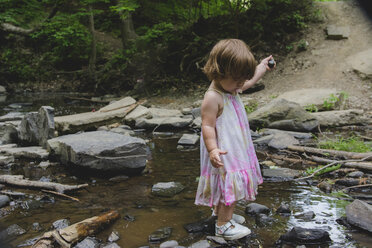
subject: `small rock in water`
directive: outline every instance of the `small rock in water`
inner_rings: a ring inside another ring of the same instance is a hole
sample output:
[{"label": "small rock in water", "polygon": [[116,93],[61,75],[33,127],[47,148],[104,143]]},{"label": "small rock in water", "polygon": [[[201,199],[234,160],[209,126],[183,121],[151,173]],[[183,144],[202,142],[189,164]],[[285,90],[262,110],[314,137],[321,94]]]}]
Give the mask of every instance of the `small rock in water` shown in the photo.
[{"label": "small rock in water", "polygon": [[255,220],[257,224],[257,225],[264,226],[272,224],[275,220],[274,218],[270,217],[265,214],[263,214],[261,213],[256,216]]},{"label": "small rock in water", "polygon": [[284,203],[281,203],[280,207],[278,208],[276,212],[280,214],[290,214],[291,212],[291,211],[288,204]]},{"label": "small rock in water", "polygon": [[315,213],[312,211],[308,211],[303,213],[297,214],[296,213],[295,217],[301,219],[305,221],[309,221],[313,219],[315,217]]},{"label": "small rock in water", "polygon": [[101,248],[120,248],[120,247],[117,243],[113,242],[114,243],[107,244]]},{"label": "small rock in water", "polygon": [[91,237],[88,237],[86,238],[80,242],[76,244],[75,248],[97,248],[99,247],[99,243],[95,238]]},{"label": "small rock in water", "polygon": [[70,225],[70,221],[66,219],[61,219],[59,220],[58,220],[54,222],[53,223],[51,228],[54,229],[59,230],[64,228]]},{"label": "small rock in water", "polygon": [[120,238],[119,233],[117,231],[113,231],[108,238],[109,243],[110,242],[114,242],[119,240]]},{"label": "small rock in water", "polygon": [[208,240],[221,245],[227,244],[226,240],[221,237],[213,236],[208,236],[206,237],[207,239]]},{"label": "small rock in water", "polygon": [[160,182],[152,186],[152,193],[157,196],[170,197],[171,197],[180,192],[184,189],[184,187],[181,183],[177,182]]},{"label": "small rock in water", "polygon": [[5,240],[12,239],[25,233],[26,233],[26,230],[25,230],[18,225],[16,224],[12,224],[14,225],[11,225],[7,228],[4,230],[0,232],[0,240]]},{"label": "small rock in water", "polygon": [[40,223],[36,222],[35,221],[32,225],[32,230],[37,231],[41,231],[43,229]]},{"label": "small rock in water", "polygon": [[5,206],[10,202],[10,198],[6,195],[0,195],[0,208],[4,207]]},{"label": "small rock in water", "polygon": [[267,207],[263,205],[255,203],[251,203],[249,204],[248,204],[245,210],[245,213],[251,215],[257,215],[261,213],[268,214],[270,213],[270,209]]},{"label": "small rock in water", "polygon": [[201,240],[197,242],[192,244],[190,247],[191,248],[207,248],[212,247],[208,241],[206,240]]},{"label": "small rock in water", "polygon": [[156,243],[166,239],[169,238],[172,232],[172,227],[165,227],[157,230],[151,234],[149,236],[149,242]]},{"label": "small rock in water", "polygon": [[280,240],[285,242],[287,243],[291,243],[299,245],[308,244],[323,244],[327,243],[332,241],[331,240],[328,232],[320,229],[312,229],[299,227],[295,227],[285,234],[280,236]]},{"label": "small rock in water", "polygon": [[124,219],[131,222],[135,221],[135,217],[131,215],[126,215],[125,214]]},{"label": "small rock in water", "polygon": [[177,241],[175,240],[169,240],[171,241],[167,241],[160,244],[159,248],[174,248],[178,246],[179,245]]}]

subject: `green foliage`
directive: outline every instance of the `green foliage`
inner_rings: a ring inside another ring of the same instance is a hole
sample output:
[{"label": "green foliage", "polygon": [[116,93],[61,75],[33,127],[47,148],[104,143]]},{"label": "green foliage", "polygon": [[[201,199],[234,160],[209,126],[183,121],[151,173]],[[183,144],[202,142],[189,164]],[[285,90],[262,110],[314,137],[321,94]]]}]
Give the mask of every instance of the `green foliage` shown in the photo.
[{"label": "green foliage", "polygon": [[323,168],[324,166],[311,167],[309,168],[305,171],[305,175],[311,175],[316,171],[319,170],[319,171],[314,175],[317,176],[330,172],[337,170],[342,166],[341,164],[337,164],[323,169],[320,168]]},{"label": "green foliage", "polygon": [[253,112],[257,109],[258,105],[258,103],[254,102],[256,103],[248,104],[250,105],[245,105],[245,109],[247,113],[248,114]]},{"label": "green foliage", "polygon": [[336,103],[339,101],[339,98],[333,94],[331,94],[328,98],[324,99],[323,104],[324,105],[322,105],[325,110],[330,110],[334,108]]},{"label": "green foliage", "polygon": [[329,149],[345,151],[353,152],[357,152],[361,153],[368,152],[372,151],[372,148],[364,142],[359,137],[355,136],[353,136],[346,138],[340,137],[335,140],[330,140],[319,142],[318,147],[324,149]]},{"label": "green foliage", "polygon": [[144,42],[148,44],[153,43],[166,43],[170,41],[175,38],[175,37],[172,32],[173,30],[174,32],[174,25],[171,23],[167,23],[163,22],[163,23],[156,24],[150,28],[144,27],[146,30],[145,34],[139,37],[139,42]]},{"label": "green foliage", "polygon": [[315,104],[312,104],[305,106],[305,110],[308,112],[318,112],[318,109],[316,105]]},{"label": "green foliage", "polygon": [[79,64],[84,63],[88,60],[91,47],[90,45],[91,41],[91,37],[88,30],[80,23],[78,17],[71,15],[60,15],[55,17],[49,22],[45,22],[40,30],[31,35],[32,38],[37,45],[43,44],[50,60],[57,65],[61,65],[68,62],[71,66],[75,65],[79,69]]}]

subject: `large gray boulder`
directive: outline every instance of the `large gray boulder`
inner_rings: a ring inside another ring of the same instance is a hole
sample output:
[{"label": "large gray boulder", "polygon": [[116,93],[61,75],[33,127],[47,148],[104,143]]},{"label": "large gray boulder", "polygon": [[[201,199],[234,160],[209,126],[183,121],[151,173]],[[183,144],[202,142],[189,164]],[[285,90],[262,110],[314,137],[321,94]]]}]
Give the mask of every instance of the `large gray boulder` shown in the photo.
[{"label": "large gray boulder", "polygon": [[39,112],[30,112],[25,115],[22,120],[19,126],[18,137],[20,141],[29,145],[40,145],[45,148],[47,140],[54,137],[55,126],[54,125],[54,108],[47,106],[42,106],[39,110]]},{"label": "large gray boulder", "polygon": [[0,145],[3,144],[16,143],[18,138],[18,131],[16,127],[16,126],[11,123],[6,123],[6,122],[4,123],[0,123]]},{"label": "large gray boulder", "polygon": [[346,206],[346,217],[348,222],[353,225],[366,230],[372,233],[372,206],[369,204],[363,201],[356,199],[350,204]]},{"label": "large gray boulder", "polygon": [[304,110],[299,104],[282,99],[275,99],[263,107],[249,114],[248,117],[250,124],[253,129],[267,127],[285,130],[296,131],[310,131],[316,128],[319,122],[311,115]]},{"label": "large gray boulder", "polygon": [[346,59],[351,66],[354,71],[355,71],[364,78],[372,78],[372,49],[370,49],[354,54]]},{"label": "large gray boulder", "polygon": [[57,155],[63,164],[72,164],[92,169],[110,172],[139,173],[145,168],[147,156],[147,147],[145,141],[142,139],[106,131],[92,131],[94,132],[89,132],[67,135],[48,140],[48,149],[53,154]]},{"label": "large gray boulder", "polygon": [[368,122],[367,118],[365,117],[364,116],[364,111],[360,109],[348,109],[350,110],[328,111],[327,111],[312,113],[310,115],[317,119],[321,127],[334,127],[350,125],[363,125]]}]

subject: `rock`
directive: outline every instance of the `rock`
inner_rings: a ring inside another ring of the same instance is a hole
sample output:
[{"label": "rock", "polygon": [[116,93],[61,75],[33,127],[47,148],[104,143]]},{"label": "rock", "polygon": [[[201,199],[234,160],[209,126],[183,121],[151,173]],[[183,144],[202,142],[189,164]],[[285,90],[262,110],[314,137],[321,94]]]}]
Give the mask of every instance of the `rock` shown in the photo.
[{"label": "rock", "polygon": [[113,128],[108,131],[124,135],[131,136],[135,134],[136,133],[132,130],[125,129],[118,127],[117,128]]},{"label": "rock", "polygon": [[274,134],[274,135],[279,133],[285,133],[294,137],[298,139],[311,139],[313,137],[312,133],[296,132],[292,131],[288,131],[276,129],[268,129],[268,128],[260,131],[261,134],[266,135]]},{"label": "rock", "polygon": [[150,129],[158,128],[163,130],[165,129],[169,130],[174,129],[184,128],[188,126],[188,125],[192,123],[193,119],[189,117],[188,118],[174,117],[157,117],[155,118],[149,119],[141,118],[137,119],[135,125],[136,128],[142,129],[142,128],[147,130]]},{"label": "rock", "polygon": [[0,116],[0,122],[13,121],[18,120],[22,120],[23,116],[24,118],[24,113],[18,112],[10,112],[2,116]]},{"label": "rock", "polygon": [[93,237],[86,237],[85,239],[80,242],[79,242],[73,247],[76,248],[98,248],[99,246],[99,242]]},{"label": "rock", "polygon": [[7,93],[6,88],[4,86],[0,85],[0,95],[3,95]]},{"label": "rock", "polygon": [[257,225],[261,226],[265,226],[270,225],[274,222],[275,222],[275,219],[266,215],[266,214],[261,213],[261,214],[256,215],[256,216],[255,220]]},{"label": "rock", "polygon": [[285,241],[283,242],[293,243],[298,245],[307,244],[324,244],[330,242],[331,242],[331,240],[328,232],[320,229],[313,229],[298,227],[293,227],[290,231],[285,234],[280,236],[280,240]]},{"label": "rock", "polygon": [[326,193],[330,193],[332,190],[332,185],[329,183],[325,181],[322,182],[318,184],[319,189],[320,189]]},{"label": "rock", "polygon": [[92,131],[94,132],[89,132],[67,135],[48,140],[48,150],[60,157],[60,159],[63,164],[67,164],[71,163],[77,165],[97,170],[116,172],[132,172],[139,173],[145,168],[147,155],[147,147],[145,141],[142,139],[110,132],[102,131]]},{"label": "rock", "polygon": [[327,37],[327,39],[335,40],[348,39],[350,32],[350,28],[348,27],[332,25],[328,25],[326,29]]},{"label": "rock", "polygon": [[217,217],[215,216],[210,216],[210,217],[201,221],[196,222],[192,223],[185,224],[184,227],[188,233],[201,233],[199,232],[208,233],[213,233],[214,235],[215,229],[215,224]]},{"label": "rock", "polygon": [[12,156],[0,156],[0,166],[1,166],[7,165],[14,162],[14,157]]},{"label": "rock", "polygon": [[281,203],[280,207],[276,210],[277,213],[282,214],[291,214],[291,211],[288,204],[284,203]]},{"label": "rock", "polygon": [[129,179],[129,177],[125,175],[119,175],[121,176],[117,176],[109,179],[109,181],[116,182],[120,182],[125,181]]},{"label": "rock", "polygon": [[180,192],[185,188],[181,183],[177,182],[160,182],[152,186],[152,194],[157,195],[155,196],[172,197]]},{"label": "rock", "polygon": [[19,127],[19,132],[18,136],[21,141],[25,143],[35,145],[39,143],[39,139],[40,139],[38,126],[39,114],[38,112],[28,112],[23,118]]},{"label": "rock", "polygon": [[117,101],[114,101],[108,105],[100,109],[99,108],[99,112],[109,112],[114,110],[121,109],[128,106],[133,104],[136,103],[136,100],[131,97],[125,97]]},{"label": "rock", "polygon": [[350,173],[349,174],[348,172],[347,177],[356,178],[360,178],[364,176],[364,173],[360,171],[355,171]]},{"label": "rock", "polygon": [[112,243],[113,242],[115,242],[119,240],[120,238],[119,233],[117,231],[113,231],[108,238],[108,241]]},{"label": "rock", "polygon": [[360,184],[360,180],[359,179],[351,178],[346,178],[342,179],[339,179],[335,181],[335,183],[341,185],[349,187],[351,186],[355,186]]},{"label": "rock", "polygon": [[226,240],[221,237],[213,236],[208,236],[206,237],[207,239],[208,240],[221,245],[227,244]]},{"label": "rock", "polygon": [[151,234],[149,236],[149,242],[153,242],[155,243],[160,242],[170,237],[170,236],[172,232],[172,227],[165,227],[157,230]]},{"label": "rock", "polygon": [[308,211],[303,213],[297,214],[295,216],[296,218],[301,219],[305,221],[310,221],[316,216],[314,212],[312,211]]},{"label": "rock", "polygon": [[273,138],[274,138],[274,134],[272,134],[270,135],[264,136],[253,141],[254,144],[261,145],[268,145]]},{"label": "rock", "polygon": [[141,118],[141,117],[145,117],[149,115],[149,109],[141,105],[138,105],[136,108],[127,115],[126,115],[124,119],[125,123],[130,124],[128,125],[133,125],[135,124],[135,120]]},{"label": "rock", "polygon": [[171,241],[167,241],[160,244],[159,248],[174,248],[178,246],[179,245],[177,241],[175,240],[169,240]]},{"label": "rock", "polygon": [[249,204],[248,204],[245,210],[245,213],[251,215],[257,216],[257,215],[262,213],[264,214],[268,214],[270,213],[270,209],[267,207],[263,205],[256,203],[251,203]]},{"label": "rock", "polygon": [[15,157],[13,158],[20,158],[35,159],[39,159],[43,160],[47,159],[49,155],[48,151],[42,148],[37,146],[23,147],[17,147],[11,148],[13,147],[8,147],[0,146],[0,153],[4,153],[10,155]]},{"label": "rock", "polygon": [[36,222],[35,221],[32,225],[31,230],[32,228],[32,230],[37,232],[42,230],[43,229],[40,223]]},{"label": "rock", "polygon": [[366,50],[350,56],[346,59],[351,66],[354,71],[355,71],[364,78],[372,78],[372,49],[367,49],[369,50]]},{"label": "rock", "polygon": [[107,244],[102,247],[103,248],[120,248],[120,247],[117,243],[113,242],[114,243]]},{"label": "rock", "polygon": [[153,108],[149,108],[149,117],[152,118],[170,117],[179,117],[183,115],[180,110],[171,109]]},{"label": "rock", "polygon": [[284,99],[275,99],[263,107],[253,112],[248,115],[248,119],[250,120],[251,127],[256,128],[268,127],[281,129],[293,131],[310,131],[317,127],[318,121],[312,116],[304,110],[301,106],[296,103],[290,102]]},{"label": "rock", "polygon": [[[78,114],[63,116],[58,116],[54,118],[55,124],[55,129],[61,134],[79,132],[77,131],[95,130],[99,127],[103,125],[112,123],[120,121],[127,115],[126,111],[131,107],[127,106],[131,104],[136,101],[132,98],[125,98],[121,100],[127,99],[124,101],[117,101],[121,104],[113,103],[116,105],[109,105],[103,108],[98,111],[92,112],[87,112]],[[117,108],[113,106],[118,106]]]},{"label": "rock", "polygon": [[276,133],[278,134],[274,134],[274,136],[270,141],[268,144],[268,146],[279,150],[287,148],[287,147],[292,145],[296,145],[300,144],[299,141],[292,136],[286,133]]},{"label": "rock", "polygon": [[45,148],[47,147],[47,140],[53,138],[54,138],[55,129],[54,120],[54,108],[47,106],[42,106],[39,110],[38,115],[39,113],[38,127],[39,131],[39,137],[38,144]]},{"label": "rock", "polygon": [[7,228],[4,230],[0,232],[0,241],[13,239],[27,232],[17,224],[12,224],[14,225],[11,225]]},{"label": "rock", "polygon": [[190,245],[188,248],[207,248],[212,247],[208,241],[206,240],[201,240],[197,242]]},{"label": "rock", "polygon": [[59,220],[58,220],[52,223],[52,227],[50,228],[58,230],[68,227],[70,225],[70,221],[67,219],[61,219]]},{"label": "rock", "polygon": [[197,117],[201,117],[201,108],[200,107],[192,109],[191,113],[194,119],[199,118]]},{"label": "rock", "polygon": [[29,247],[33,246],[36,242],[37,241],[41,238],[41,236],[37,236],[37,237],[32,238],[25,241],[17,245],[17,247]]},{"label": "rock", "polygon": [[372,206],[369,204],[363,201],[356,199],[350,204],[346,206],[346,217],[348,222],[353,225],[368,231],[372,233]]},{"label": "rock", "polygon": [[8,196],[6,195],[0,195],[0,208],[1,208],[9,204],[10,200]]},{"label": "rock", "polygon": [[190,108],[183,108],[181,111],[181,112],[183,115],[187,115],[192,114],[192,109]]},{"label": "rock", "polygon": [[318,120],[321,127],[334,127],[352,125],[363,125],[368,122],[367,121],[363,114],[364,113],[362,109],[348,109],[350,110],[329,111],[325,111],[321,112],[311,113],[312,116]]},{"label": "rock", "polygon": [[200,138],[199,139],[199,135],[195,134],[183,134],[181,138],[179,139],[178,144],[181,145],[196,145],[198,142]]},{"label": "rock", "polygon": [[201,117],[198,117],[194,119],[191,125],[191,127],[197,129],[201,129],[202,120]]},{"label": "rock", "polygon": [[[303,89],[285,92],[277,97],[279,99],[284,99],[288,101],[294,102],[298,104],[302,107],[304,108],[309,106],[313,106],[317,108],[319,110],[324,110],[324,100],[328,98],[332,95],[336,96],[340,101],[340,97],[341,91],[337,91],[336,89],[320,88],[311,88],[309,89]],[[336,103],[333,107],[340,105],[340,103]]]},{"label": "rock", "polygon": [[0,144],[3,144],[16,143],[18,139],[18,131],[15,125],[14,125],[10,123],[0,123]]},{"label": "rock", "polygon": [[287,168],[283,168],[279,167],[279,168],[268,169],[264,169],[262,170],[262,174],[265,180],[265,181],[278,182],[291,181],[295,178],[299,177],[301,174],[301,172],[300,171]]}]

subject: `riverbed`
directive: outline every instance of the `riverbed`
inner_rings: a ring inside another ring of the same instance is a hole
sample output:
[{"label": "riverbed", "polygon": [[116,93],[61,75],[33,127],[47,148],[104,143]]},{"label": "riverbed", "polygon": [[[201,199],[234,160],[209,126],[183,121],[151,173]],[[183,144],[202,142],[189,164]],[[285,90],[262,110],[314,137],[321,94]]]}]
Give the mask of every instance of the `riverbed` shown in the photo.
[{"label": "riverbed", "polygon": [[[49,229],[53,222],[60,219],[68,219],[71,224],[104,212],[111,209],[118,210],[122,217],[114,224],[97,235],[104,243],[113,230],[119,233],[120,238],[116,243],[122,247],[134,248],[143,246],[158,247],[159,244],[150,244],[147,239],[151,233],[162,227],[172,227],[172,233],[169,240],[176,240],[184,247],[206,237],[189,235],[184,228],[185,224],[196,222],[209,217],[211,213],[210,208],[193,205],[199,173],[199,148],[183,151],[177,149],[177,142],[183,133],[177,133],[159,136],[144,132],[137,132],[138,136],[146,140],[151,152],[148,162],[149,172],[141,175],[132,176],[120,182],[109,181],[109,177],[103,177],[75,168],[67,168],[58,163],[54,163],[45,169],[38,166],[39,161],[17,161],[10,167],[0,167],[0,174],[21,174],[32,180],[47,180],[67,184],[79,184],[88,183],[90,187],[70,194],[81,201],[77,202],[45,194],[40,191],[17,188],[7,186],[6,189],[26,193],[26,197],[14,201],[14,210],[0,219],[0,230],[16,223],[28,232],[10,241],[11,245],[15,247],[29,239],[40,235]],[[253,247],[273,247],[278,238],[295,226],[310,228],[323,229],[329,232],[333,244],[323,247],[369,247],[372,242],[372,238],[369,233],[354,229],[348,229],[335,221],[344,215],[344,206],[349,203],[334,196],[324,193],[316,187],[306,182],[265,182],[259,186],[257,202],[270,208],[273,221],[268,224],[257,224],[254,217],[249,216],[244,213],[246,202],[241,202],[237,205],[236,212],[246,217],[247,221],[246,225],[252,230]],[[89,111],[100,106],[91,103],[75,102],[71,99],[66,102],[66,98],[57,96],[47,98],[46,102],[42,101],[40,97],[33,95],[28,97],[7,99],[1,106],[3,114],[9,112],[5,107],[11,103],[32,103],[19,109],[19,111],[36,111],[42,105],[49,104],[56,108],[57,115]],[[161,182],[170,182],[173,181],[180,182],[186,187],[182,192],[171,198],[156,197],[151,194],[152,185]],[[292,213],[288,216],[278,215],[275,211],[283,202],[289,204]],[[315,217],[309,221],[304,221],[294,215],[313,210]],[[31,226],[36,222],[41,225],[42,230],[34,231]],[[266,159],[260,157],[260,162]],[[43,201],[38,199],[44,196]]]}]

